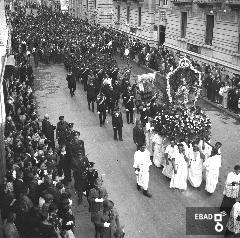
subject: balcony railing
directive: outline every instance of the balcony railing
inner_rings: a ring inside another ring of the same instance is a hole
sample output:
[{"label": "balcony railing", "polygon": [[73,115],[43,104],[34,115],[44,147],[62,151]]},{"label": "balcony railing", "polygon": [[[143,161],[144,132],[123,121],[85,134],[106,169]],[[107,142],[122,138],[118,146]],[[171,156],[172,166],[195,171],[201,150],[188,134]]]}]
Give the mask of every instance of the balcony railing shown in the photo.
[{"label": "balcony railing", "polygon": [[224,3],[224,0],[194,0],[194,3],[201,5],[211,5],[220,4]]},{"label": "balcony railing", "polygon": [[194,1],[192,0],[171,0],[172,3],[176,5],[186,4],[190,4]]}]

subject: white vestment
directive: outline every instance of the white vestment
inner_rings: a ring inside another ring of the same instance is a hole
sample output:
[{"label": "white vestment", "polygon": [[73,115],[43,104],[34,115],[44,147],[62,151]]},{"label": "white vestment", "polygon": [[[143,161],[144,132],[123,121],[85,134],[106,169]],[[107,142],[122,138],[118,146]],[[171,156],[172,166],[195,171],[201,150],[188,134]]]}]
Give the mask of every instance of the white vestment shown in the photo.
[{"label": "white vestment", "polygon": [[146,150],[143,152],[142,152],[139,150],[135,152],[134,157],[134,164],[133,166],[134,168],[139,170],[139,172],[137,175],[137,184],[143,188],[144,190],[148,190],[149,176],[149,168],[152,163],[150,159],[150,154],[148,150]]},{"label": "white vestment", "polygon": [[188,167],[188,165],[184,158],[184,155],[179,153],[180,152],[176,152],[172,157],[173,158],[175,158],[175,163],[177,172],[175,175],[174,170],[172,176],[170,183],[170,188],[176,188],[186,190],[187,188]]},{"label": "white vestment", "polygon": [[188,179],[191,185],[196,188],[200,186],[202,182],[203,165],[203,161],[201,158],[200,153],[198,150],[197,152],[191,151],[189,154],[190,164],[188,176]]},{"label": "white vestment", "polygon": [[233,205],[228,222],[226,226],[228,230],[236,234],[239,234],[240,232],[240,221],[237,221],[240,219],[236,219],[240,216],[240,203],[238,202],[237,202]]},{"label": "white vestment", "polygon": [[164,154],[163,147],[163,136],[162,138],[159,134],[155,134],[153,137],[152,141],[154,144],[153,161],[153,162],[156,167],[160,167],[161,165],[164,166],[165,164]]},{"label": "white vestment", "polygon": [[173,147],[170,145],[168,145],[165,150],[165,154],[169,154],[168,155],[169,164],[165,164],[165,165],[162,172],[166,177],[171,178],[173,173],[173,167],[171,159],[172,159],[172,155],[174,155],[178,150],[178,148],[175,144]]},{"label": "white vestment", "polygon": [[[221,154],[217,154],[217,155],[212,156],[206,159],[203,165],[206,169],[206,185],[205,190],[210,193],[212,193],[215,191],[217,183],[218,183],[219,171],[220,166],[221,168]],[[220,153],[220,148],[219,151]]]}]

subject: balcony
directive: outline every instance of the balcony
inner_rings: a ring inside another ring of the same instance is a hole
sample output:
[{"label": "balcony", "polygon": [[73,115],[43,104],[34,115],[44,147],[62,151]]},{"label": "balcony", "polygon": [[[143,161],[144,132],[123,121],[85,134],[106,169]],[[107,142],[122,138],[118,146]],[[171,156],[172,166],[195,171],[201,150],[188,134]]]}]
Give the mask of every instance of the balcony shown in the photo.
[{"label": "balcony", "polygon": [[226,6],[227,4],[230,8],[235,9],[240,9],[240,1],[238,0],[226,0]]},{"label": "balcony", "polygon": [[171,2],[175,5],[183,5],[192,4],[193,2],[193,0],[171,0]]},{"label": "balcony", "polygon": [[193,2],[197,4],[201,7],[207,6],[212,5],[210,6],[217,5],[222,5],[224,2],[224,0],[194,0]]}]

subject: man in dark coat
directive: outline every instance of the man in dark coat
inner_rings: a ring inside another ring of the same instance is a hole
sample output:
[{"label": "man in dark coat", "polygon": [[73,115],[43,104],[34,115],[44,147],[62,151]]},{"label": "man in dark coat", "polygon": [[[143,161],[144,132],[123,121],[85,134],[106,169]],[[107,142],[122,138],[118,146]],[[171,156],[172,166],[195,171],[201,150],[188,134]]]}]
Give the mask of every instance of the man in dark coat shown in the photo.
[{"label": "man in dark coat", "polygon": [[90,109],[91,111],[90,107],[90,103],[92,106],[92,112],[94,112],[94,102],[96,98],[96,89],[93,83],[94,82],[90,82],[87,86],[87,97],[89,111]]},{"label": "man in dark coat", "polygon": [[129,124],[131,123],[134,124],[133,120],[134,106],[134,97],[130,92],[127,96],[125,105],[126,111],[126,116],[128,125]]},{"label": "man in dark coat", "polygon": [[76,80],[71,70],[67,75],[66,79],[68,82],[68,87],[70,90],[70,92],[71,96],[75,95],[76,85]]},{"label": "man in dark coat", "polygon": [[140,149],[140,145],[145,144],[145,140],[146,140],[144,131],[140,120],[138,120],[136,121],[136,125],[133,129],[133,140],[137,147],[137,151],[138,150]]},{"label": "man in dark coat", "polygon": [[71,141],[70,146],[70,154],[72,158],[77,156],[81,155],[85,156],[85,152],[84,141],[82,140],[80,140],[79,135],[80,137],[80,132],[77,132],[77,130],[74,134],[74,139]]},{"label": "man in dark coat", "polygon": [[62,147],[65,143],[66,145],[66,139],[69,126],[69,124],[65,121],[64,120],[64,116],[60,116],[59,118],[59,122],[57,123],[56,138],[57,136],[59,146]]},{"label": "man in dark coat", "polygon": [[117,135],[118,134],[120,142],[121,141],[123,141],[122,136],[122,132],[123,122],[122,115],[120,111],[119,107],[116,107],[113,113],[112,114],[112,123],[114,134],[114,140],[118,140]]},{"label": "man in dark coat", "polygon": [[50,139],[51,145],[49,145],[53,148],[55,148],[54,133],[54,129],[55,131],[56,127],[52,125],[49,121],[49,116],[47,113],[44,117],[43,121],[42,122],[42,132],[46,137],[49,141]]},{"label": "man in dark coat", "polygon": [[100,127],[105,124],[106,114],[107,107],[106,104],[106,98],[104,94],[102,93],[101,92],[97,99],[97,111],[99,115],[100,125]]}]

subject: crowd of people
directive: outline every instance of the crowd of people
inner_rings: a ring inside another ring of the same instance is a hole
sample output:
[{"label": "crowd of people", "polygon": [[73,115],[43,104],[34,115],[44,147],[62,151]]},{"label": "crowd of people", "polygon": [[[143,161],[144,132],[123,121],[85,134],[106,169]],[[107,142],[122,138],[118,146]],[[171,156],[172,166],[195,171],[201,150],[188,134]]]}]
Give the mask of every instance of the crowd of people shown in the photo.
[{"label": "crowd of people", "polygon": [[[74,215],[71,207],[72,201],[68,186],[74,177],[74,186],[78,196],[79,203],[81,203],[83,195],[87,197],[91,219],[95,226],[95,237],[123,237],[124,233],[120,224],[118,214],[103,185],[103,180],[94,167],[94,163],[89,161],[85,154],[84,142],[80,138],[80,132],[73,130],[74,124],[64,121],[64,116],[60,116],[57,126],[52,125],[49,120],[49,115],[45,115],[43,121],[38,118],[32,90],[34,79],[32,67],[30,63],[30,54],[34,59],[34,66],[38,67],[39,60],[46,64],[63,62],[68,72],[66,79],[71,97],[75,96],[76,83],[80,80],[86,93],[88,108],[94,113],[96,104],[96,110],[99,116],[100,127],[104,127],[107,113],[112,115],[113,139],[123,141],[122,133],[123,121],[120,105],[121,100],[126,112],[126,119],[128,124],[134,124],[134,113],[140,113],[140,118],[133,129],[133,140],[136,145],[136,152],[134,156],[134,168],[137,179],[137,190],[143,190],[144,195],[148,197],[152,196],[148,190],[149,176],[149,167],[152,163],[157,167],[162,168],[162,172],[170,181],[170,188],[175,188],[186,191],[188,180],[194,188],[199,188],[203,180],[203,170],[206,169],[206,191],[210,194],[214,193],[218,180],[221,163],[221,142],[211,145],[209,141],[200,140],[192,141],[187,138],[165,138],[153,130],[152,119],[156,115],[158,108],[155,96],[142,101],[141,93],[135,82],[130,81],[131,69],[124,69],[122,73],[112,55],[119,51],[121,57],[138,58],[138,63],[159,71],[165,75],[177,66],[177,56],[162,47],[157,50],[135,39],[130,38],[124,33],[117,32],[110,28],[90,24],[86,21],[78,20],[60,12],[54,12],[45,7],[39,8],[36,17],[32,14],[26,15],[26,8],[18,6],[16,12],[12,14],[12,50],[15,56],[17,69],[12,76],[7,78],[8,84],[8,94],[6,102],[6,110],[7,118],[5,133],[7,172],[6,178],[1,195],[1,206],[2,218],[7,220],[3,227],[5,232],[14,232],[21,237],[63,237],[74,236]],[[203,72],[205,92],[208,99],[222,104],[224,108],[228,108],[237,113],[239,108],[240,88],[240,79],[236,76],[232,79],[228,76],[224,76],[218,66],[200,65],[196,62],[192,62],[194,66]],[[57,144],[55,144],[55,129],[56,131]],[[125,52],[129,48],[129,54]]]},{"label": "crowd of people", "polygon": [[[62,19],[62,23],[70,24],[72,19],[59,13],[58,20],[54,12],[47,8],[40,9],[36,18],[26,15],[24,7],[18,6],[11,19],[12,31],[12,49],[16,62],[16,66],[12,71],[5,74],[6,87],[5,92],[7,96],[6,101],[6,116],[5,135],[6,163],[7,171],[4,183],[1,188],[0,202],[1,206],[1,214],[4,221],[3,229],[4,237],[37,238],[74,237],[75,217],[73,213],[71,194],[69,185],[74,177],[74,187],[78,196],[78,201],[80,205],[84,194],[89,204],[89,211],[91,215],[91,220],[95,227],[95,237],[122,238],[124,233],[119,221],[119,216],[103,185],[103,180],[94,167],[94,163],[89,161],[86,155],[84,143],[80,138],[80,132],[73,130],[74,124],[65,121],[64,116],[60,116],[56,126],[50,123],[48,113],[42,121],[38,116],[34,101],[33,90],[34,77],[32,67],[30,63],[30,53],[34,58],[36,68],[39,60],[45,63],[61,61],[63,55],[62,48],[58,48],[58,44],[61,44],[61,39],[56,40],[56,51],[48,51],[50,42],[57,39],[49,34],[50,30],[46,26],[52,17],[57,25]],[[61,57],[55,56],[59,53]]]}]

